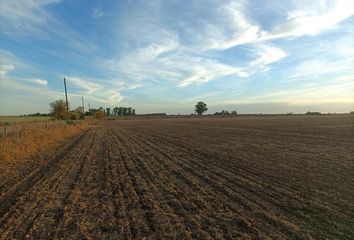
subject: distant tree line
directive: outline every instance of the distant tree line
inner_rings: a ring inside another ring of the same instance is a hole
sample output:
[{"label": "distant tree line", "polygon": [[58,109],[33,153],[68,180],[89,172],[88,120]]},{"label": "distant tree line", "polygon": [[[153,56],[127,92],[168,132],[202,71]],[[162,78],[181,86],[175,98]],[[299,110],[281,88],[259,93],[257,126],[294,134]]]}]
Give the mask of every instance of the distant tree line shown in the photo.
[{"label": "distant tree line", "polygon": [[[91,108],[84,113],[83,109],[81,106],[69,111],[69,115],[71,120],[75,120],[82,119],[86,116],[92,116],[96,118],[102,118],[106,116],[136,116],[136,111],[131,107],[114,107],[113,109],[100,107],[98,108]],[[67,117],[67,108],[64,100],[60,99],[55,101],[49,104],[51,108],[49,114],[36,113],[24,115],[25,116],[51,116],[56,119],[61,119],[65,120]],[[195,106],[194,110],[196,114],[201,115],[208,110],[207,104],[203,102],[197,102]],[[226,110],[221,110],[223,111],[213,113],[217,115],[227,116],[236,115],[238,114],[236,110],[233,110],[230,112]],[[142,114],[148,116],[155,116],[168,115],[165,113],[151,113],[147,114]],[[309,111],[304,114],[307,115],[321,115],[321,112],[313,112]],[[286,113],[286,115],[294,115],[291,111],[290,113]],[[258,114],[250,114],[253,115],[262,115],[262,113]],[[354,111],[351,111],[350,114],[354,114]]]},{"label": "distant tree line", "polygon": [[230,112],[226,110],[222,110],[221,112],[215,112],[214,115],[237,115],[238,114],[236,110],[234,110]]},{"label": "distant tree line", "polygon": [[47,116],[51,115],[48,113],[41,113],[37,112],[39,113],[24,114],[20,116],[29,117],[37,117],[43,116]]},{"label": "distant tree line", "polygon": [[116,116],[132,116],[136,115],[135,109],[134,109],[131,107],[114,107],[112,113],[111,111],[109,115]]},{"label": "distant tree line", "polygon": [[313,112],[309,111],[304,114],[309,115],[321,115],[321,113],[319,112]]},{"label": "distant tree line", "polygon": [[163,112],[161,113],[151,113],[143,114],[139,114],[139,116],[167,116],[167,114]]},{"label": "distant tree line", "polygon": [[85,116],[92,116],[96,118],[102,118],[106,116],[106,113],[103,107],[98,107],[100,108],[90,108],[89,110],[85,112]]},{"label": "distant tree line", "polygon": [[[75,120],[82,119],[86,116],[92,116],[95,118],[102,118],[106,116],[132,116],[136,115],[136,110],[131,107],[114,107],[113,110],[110,108],[105,108],[101,107],[97,108],[91,108],[87,111],[84,114],[84,110],[82,106],[79,106],[73,110],[69,111],[69,116],[71,120]],[[50,103],[50,112],[49,116],[51,116],[56,119],[63,120],[67,119],[67,109],[65,101],[61,99],[55,101]]]},{"label": "distant tree line", "polygon": [[108,107],[109,108],[107,108],[100,107],[96,109],[94,108],[88,109],[90,110],[85,113],[86,116],[93,116],[97,118],[101,118],[105,116],[132,116],[136,115],[135,109],[134,109],[131,107],[115,107],[112,109]]}]

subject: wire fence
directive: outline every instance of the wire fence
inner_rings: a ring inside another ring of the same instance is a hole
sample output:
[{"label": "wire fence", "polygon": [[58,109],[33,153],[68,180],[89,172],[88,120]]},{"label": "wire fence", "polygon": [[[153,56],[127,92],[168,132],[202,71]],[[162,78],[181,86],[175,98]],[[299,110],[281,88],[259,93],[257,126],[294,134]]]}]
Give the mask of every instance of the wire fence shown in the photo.
[{"label": "wire fence", "polygon": [[34,131],[39,130],[48,129],[49,132],[51,128],[52,129],[61,126],[66,125],[65,121],[42,121],[38,122],[24,122],[16,123],[4,124],[0,125],[0,136],[1,138],[14,137],[20,137],[23,132]]}]

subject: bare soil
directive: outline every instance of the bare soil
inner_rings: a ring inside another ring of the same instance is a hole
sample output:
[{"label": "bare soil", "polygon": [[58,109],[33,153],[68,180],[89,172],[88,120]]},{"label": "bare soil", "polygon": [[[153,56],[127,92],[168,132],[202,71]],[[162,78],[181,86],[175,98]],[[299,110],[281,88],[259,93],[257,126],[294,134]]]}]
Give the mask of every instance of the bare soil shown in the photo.
[{"label": "bare soil", "polygon": [[103,121],[71,139],[56,150],[29,160],[19,168],[0,176],[0,239],[224,239],[354,239],[354,117],[349,115],[332,115],[327,116],[298,116],[210,118],[141,119]]}]

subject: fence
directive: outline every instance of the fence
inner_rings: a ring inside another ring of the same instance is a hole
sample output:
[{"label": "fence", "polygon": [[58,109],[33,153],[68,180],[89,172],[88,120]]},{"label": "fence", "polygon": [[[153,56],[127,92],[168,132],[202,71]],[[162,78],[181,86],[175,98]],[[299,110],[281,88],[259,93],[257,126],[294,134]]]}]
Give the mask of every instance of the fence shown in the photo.
[{"label": "fence", "polygon": [[20,137],[23,132],[31,130],[32,131],[40,130],[44,129],[48,129],[49,132],[51,130],[49,129],[57,128],[55,127],[66,125],[65,121],[43,121],[39,122],[20,122],[18,123],[16,122],[8,124],[4,124],[0,125],[0,135],[2,138],[7,137]]}]

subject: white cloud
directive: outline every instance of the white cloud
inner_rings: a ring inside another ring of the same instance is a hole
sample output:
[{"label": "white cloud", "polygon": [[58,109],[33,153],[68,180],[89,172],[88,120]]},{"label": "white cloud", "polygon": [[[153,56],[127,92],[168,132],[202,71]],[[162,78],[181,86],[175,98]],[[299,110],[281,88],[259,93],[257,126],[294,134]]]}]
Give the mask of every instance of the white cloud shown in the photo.
[{"label": "white cloud", "polygon": [[284,103],[291,104],[306,105],[318,103],[345,103],[354,104],[354,82],[335,82],[325,85],[315,84],[311,86],[300,85],[295,89],[289,89],[274,91],[270,91],[263,93],[240,98],[237,100],[223,101],[224,104],[256,103]]},{"label": "white cloud", "polygon": [[203,27],[198,27],[189,31],[189,33],[193,39],[193,47],[204,50],[222,50],[248,43],[251,43],[257,40],[261,34],[259,26],[250,22],[244,14],[245,10],[244,1],[239,1],[237,2],[230,2],[221,6],[217,5],[209,9],[209,19],[205,20],[206,22]]},{"label": "white cloud", "polygon": [[[158,46],[154,45],[143,49],[138,49],[137,51],[130,54],[126,54],[122,59],[112,60],[106,63],[112,71],[117,71],[125,77],[139,82],[148,80],[157,81],[174,81],[178,86],[183,87],[193,84],[200,84],[226,76],[235,74],[241,77],[248,76],[241,68],[225,65],[215,60],[203,57],[192,56],[186,53],[181,53],[178,51],[171,51],[175,49],[167,46]],[[168,54],[164,56],[162,53]]]},{"label": "white cloud", "polygon": [[[137,48],[114,58],[104,61],[103,66],[114,72],[119,73],[123,78],[138,84],[144,81],[171,81],[180,87],[185,87],[192,84],[200,84],[231,75],[236,75],[240,77],[244,77],[248,76],[242,68],[225,64],[210,57],[206,54],[204,50],[213,48],[218,49],[226,48],[231,43],[226,43],[223,39],[218,40],[218,36],[214,36],[210,30],[204,29],[202,36],[197,34],[201,31],[192,32],[197,36],[192,42],[181,41],[177,32],[170,29],[159,27],[160,23],[152,22],[146,24],[150,30],[151,25],[155,25],[154,30],[148,32],[136,27],[136,23],[132,23],[132,27],[127,27],[130,32],[139,33],[139,37],[134,35],[133,40],[143,44],[145,46]],[[228,21],[234,21],[234,25],[243,31],[249,28],[246,21],[242,20],[240,15],[238,21],[234,16]],[[199,37],[204,40],[197,44],[199,35]],[[210,37],[204,34],[210,32]],[[234,39],[229,41],[235,43]],[[228,9],[222,11],[232,11]]]},{"label": "white cloud", "polygon": [[43,7],[50,4],[56,4],[61,1],[59,0],[3,0],[1,4],[0,19],[1,19],[0,24],[2,31],[9,35],[29,35],[38,34],[44,36],[48,35],[39,28],[47,23],[47,22],[52,20],[51,15]]},{"label": "white cloud", "polygon": [[279,48],[272,46],[261,44],[263,45],[258,45],[255,49],[255,53],[257,56],[257,58],[249,63],[252,66],[256,65],[261,67],[265,67],[265,66],[278,61],[286,57],[287,53],[283,50]]},{"label": "white cloud", "polygon": [[116,91],[110,90],[105,92],[107,99],[106,103],[107,103],[112,106],[117,104],[122,101],[124,97],[120,94],[121,93]]},{"label": "white cloud", "polygon": [[104,13],[102,9],[98,8],[93,8],[92,12],[92,16],[95,18],[98,18],[104,15]]},{"label": "white cloud", "polygon": [[291,82],[291,80],[298,80],[311,78],[313,80],[320,80],[319,76],[323,76],[326,74],[339,74],[347,71],[351,71],[353,68],[353,59],[349,58],[337,60],[332,60],[325,58],[313,58],[311,59],[302,61],[289,72],[288,78]]},{"label": "white cloud", "polygon": [[[260,25],[255,22],[248,8],[250,4],[246,1],[231,1],[224,3],[208,1],[203,4],[195,4],[193,11],[204,13],[197,21],[194,15],[184,15],[178,21],[178,25],[183,27],[179,29],[166,23],[161,16],[161,4],[154,5],[154,9],[146,8],[146,12],[138,12],[138,17],[129,18],[125,26],[118,31],[127,30],[126,34],[132,38],[128,40],[136,43],[137,48],[103,62],[104,66],[115,72],[121,74],[124,79],[138,83],[145,81],[174,81],[177,86],[184,87],[194,84],[201,84],[234,74],[239,77],[247,77],[258,72],[265,72],[271,69],[270,64],[280,61],[289,55],[286,51],[265,41],[279,38],[298,37],[309,34],[314,35],[334,27],[338,23],[352,15],[352,4],[339,0],[334,1],[316,1],[312,4],[302,1],[292,9],[288,9],[287,16],[280,24],[274,25],[269,32],[262,30]],[[240,45],[246,45],[246,48],[254,49],[254,59],[242,64],[243,67],[227,64],[216,59],[214,55]]]},{"label": "white cloud", "polygon": [[9,72],[14,70],[15,69],[14,65],[10,64],[3,64],[5,65],[0,65],[0,76],[3,77]]},{"label": "white cloud", "polygon": [[[112,81],[105,79],[86,78],[75,76],[66,77],[68,86],[73,85],[85,91],[74,91],[69,94],[76,96],[83,96],[89,101],[94,102],[97,104],[104,104],[112,106],[117,104],[123,100],[124,96],[120,93],[127,88],[120,86],[119,82],[115,81]],[[97,83],[101,81],[101,84]]]},{"label": "white cloud", "polygon": [[87,80],[79,77],[74,76],[70,76],[66,78],[67,80],[67,84],[72,84],[82,89],[86,90],[87,95],[88,94],[92,94],[102,89],[103,87],[102,85],[95,83],[92,81]]},{"label": "white cloud", "polygon": [[127,89],[126,87],[127,90],[132,90],[143,87],[144,85],[141,83],[135,83],[127,85]]},{"label": "white cloud", "polygon": [[248,76],[247,73],[240,68],[230,66],[223,64],[211,59],[209,59],[194,57],[186,59],[185,61],[183,57],[182,58],[178,58],[172,63],[177,66],[176,72],[181,72],[185,71],[185,74],[180,74],[176,80],[179,82],[178,85],[180,87],[185,87],[191,84],[200,84],[219,79],[219,78],[231,75],[237,75],[240,77],[244,77]]},{"label": "white cloud", "polygon": [[334,81],[339,82],[344,82],[348,81],[349,83],[349,81],[354,82],[354,74],[352,75],[342,75],[335,78]]},{"label": "white cloud", "polygon": [[269,33],[263,32],[262,37],[258,40],[268,40],[280,38],[293,38],[308,35],[315,35],[335,27],[339,23],[354,15],[354,2],[346,0],[318,0],[316,1],[298,1],[298,8],[291,10],[287,13],[287,18],[285,22],[274,27]]},{"label": "white cloud", "polygon": [[[21,39],[29,37],[42,40],[47,40],[60,41],[67,47],[84,52],[93,51],[98,49],[97,46],[76,32],[72,30],[66,25],[61,22],[53,15],[48,11],[47,6],[61,3],[61,0],[4,0],[1,2],[0,21],[0,28],[3,34],[15,39]],[[37,45],[33,45],[39,50],[44,51],[48,54],[48,50]]]},{"label": "white cloud", "polygon": [[36,78],[38,79],[32,79],[32,82],[41,86],[47,86],[48,85],[48,81],[47,80]]}]

